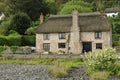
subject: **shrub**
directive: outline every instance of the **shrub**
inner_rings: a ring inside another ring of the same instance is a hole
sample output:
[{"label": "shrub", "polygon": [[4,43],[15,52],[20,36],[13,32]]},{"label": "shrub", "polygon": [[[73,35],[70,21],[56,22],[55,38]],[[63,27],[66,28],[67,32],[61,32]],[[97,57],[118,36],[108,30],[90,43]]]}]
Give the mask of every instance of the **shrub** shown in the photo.
[{"label": "shrub", "polygon": [[31,36],[22,36],[22,45],[24,46],[28,45],[26,46],[35,46],[35,35]]},{"label": "shrub", "polygon": [[21,36],[19,35],[15,36],[10,36],[6,37],[6,38],[8,42],[6,45],[11,46],[20,46],[21,44]]},{"label": "shrub", "polygon": [[109,48],[105,48],[102,50],[96,50],[93,52],[91,52],[87,54],[86,55],[88,61],[87,66],[93,69],[94,70],[104,70],[113,71],[111,72],[116,73],[117,67],[116,68],[116,63],[118,59],[117,53],[116,53],[115,49]]},{"label": "shrub", "polygon": [[24,35],[24,34],[27,29],[27,27],[28,29],[31,23],[31,20],[29,16],[25,13],[21,12],[19,12],[17,13],[11,17],[10,27],[11,29],[16,31],[20,34]]},{"label": "shrub", "polygon": [[3,46],[8,44],[8,40],[7,40],[6,36],[0,36],[0,45]]},{"label": "shrub", "polygon": [[36,31],[36,28],[38,27],[31,27],[27,29],[25,33],[25,34],[30,35],[35,35]]},{"label": "shrub", "polygon": [[5,45],[10,46],[17,46],[21,45],[21,36],[19,35],[14,36],[13,34],[13,36],[11,35],[7,36],[0,36],[0,45],[3,46]]},{"label": "shrub", "polygon": [[113,42],[114,46],[120,46],[120,40],[119,42],[120,36],[120,34],[114,34],[112,35],[113,37]]},{"label": "shrub", "polygon": [[0,34],[5,35],[7,35],[7,33],[9,29],[10,24],[10,20],[6,20],[8,21],[3,21],[0,25]]}]

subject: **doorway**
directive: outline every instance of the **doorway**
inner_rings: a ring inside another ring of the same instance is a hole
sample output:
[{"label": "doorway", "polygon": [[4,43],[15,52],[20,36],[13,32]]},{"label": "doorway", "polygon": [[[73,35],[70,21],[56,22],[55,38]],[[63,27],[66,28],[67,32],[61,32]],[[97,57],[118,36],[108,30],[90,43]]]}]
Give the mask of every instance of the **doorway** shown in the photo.
[{"label": "doorway", "polygon": [[84,52],[82,53],[86,52],[92,51],[92,42],[82,42],[83,48],[82,52]]}]

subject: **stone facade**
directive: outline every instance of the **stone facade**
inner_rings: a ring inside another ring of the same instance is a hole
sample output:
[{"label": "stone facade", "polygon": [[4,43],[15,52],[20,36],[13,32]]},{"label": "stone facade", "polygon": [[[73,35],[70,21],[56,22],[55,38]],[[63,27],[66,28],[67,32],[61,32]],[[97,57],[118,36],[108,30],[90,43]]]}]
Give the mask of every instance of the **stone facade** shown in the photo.
[{"label": "stone facade", "polygon": [[[82,53],[82,48],[83,50],[82,43],[83,42],[91,42],[92,44],[92,50],[93,52],[96,48],[96,43],[102,43],[102,48],[109,47],[112,45],[111,42],[111,36],[109,31],[107,32],[102,32],[102,38],[100,39],[95,39],[95,32],[82,32],[80,33],[81,39],[81,41],[79,41],[80,47],[80,48],[79,52],[74,52],[77,48],[78,49],[76,45],[78,43],[74,44],[75,46],[73,47],[75,48],[71,47],[73,50],[73,52],[71,50],[69,52],[69,47],[71,46],[68,46],[72,44],[68,42],[71,42],[67,40],[69,40],[69,37],[70,33],[66,33],[66,39],[60,40],[59,41],[58,33],[51,33],[50,36],[50,40],[44,40],[43,38],[43,34],[36,34],[36,50],[39,54],[40,53],[44,52],[43,48],[43,44],[46,43],[50,43],[50,52],[56,53],[60,52],[58,51],[61,50],[65,52],[65,53],[69,53],[72,52],[72,53],[77,54]],[[66,43],[66,48],[58,48],[58,43]],[[74,35],[73,38],[75,37]]]},{"label": "stone facade", "polygon": [[[40,53],[44,52],[43,45],[45,43],[50,43],[50,52],[57,53],[61,50],[65,52],[66,53],[68,53],[68,39],[69,33],[66,33],[66,38],[61,40],[59,38],[59,33],[51,33],[50,35],[50,39],[48,40],[44,40],[43,38],[43,34],[36,34],[36,50],[39,54]],[[66,48],[58,48],[58,43],[65,43],[66,44]]]},{"label": "stone facade", "polygon": [[93,52],[96,48],[96,43],[102,43],[102,48],[108,47],[112,46],[111,41],[111,34],[108,30],[108,32],[102,32],[102,36],[101,39],[95,39],[95,32],[81,32],[81,41],[84,42],[91,42],[92,44],[92,50]]}]

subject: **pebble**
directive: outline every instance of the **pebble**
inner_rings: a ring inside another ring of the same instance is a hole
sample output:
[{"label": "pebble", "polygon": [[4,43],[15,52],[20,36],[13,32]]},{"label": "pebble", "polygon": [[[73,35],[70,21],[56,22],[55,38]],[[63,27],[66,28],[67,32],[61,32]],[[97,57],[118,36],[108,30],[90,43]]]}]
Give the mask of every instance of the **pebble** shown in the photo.
[{"label": "pebble", "polygon": [[48,72],[49,65],[20,65],[16,64],[18,65],[14,64],[1,64],[0,67],[0,80],[89,80],[89,77],[85,71],[85,68],[83,66],[79,66],[76,68],[68,72],[68,75],[64,78],[59,78],[51,77],[49,73]]}]

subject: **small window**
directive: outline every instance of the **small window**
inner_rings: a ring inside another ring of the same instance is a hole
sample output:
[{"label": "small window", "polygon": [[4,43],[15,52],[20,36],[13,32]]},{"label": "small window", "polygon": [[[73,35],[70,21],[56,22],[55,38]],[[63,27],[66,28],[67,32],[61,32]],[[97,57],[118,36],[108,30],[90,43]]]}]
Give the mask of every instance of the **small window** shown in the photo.
[{"label": "small window", "polygon": [[95,39],[101,39],[102,37],[102,32],[95,32]]},{"label": "small window", "polygon": [[65,39],[66,38],[66,34],[64,33],[59,33],[59,39]]},{"label": "small window", "polygon": [[44,41],[45,40],[49,40],[49,33],[44,33],[43,36]]},{"label": "small window", "polygon": [[65,48],[65,46],[66,48],[65,43],[58,43],[58,48]]},{"label": "small window", "polygon": [[45,51],[49,51],[50,49],[50,43],[43,43],[43,48]]},{"label": "small window", "polygon": [[96,49],[102,49],[102,43],[96,43]]}]

